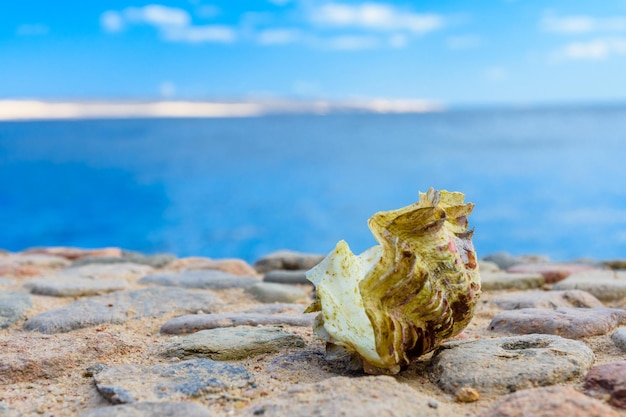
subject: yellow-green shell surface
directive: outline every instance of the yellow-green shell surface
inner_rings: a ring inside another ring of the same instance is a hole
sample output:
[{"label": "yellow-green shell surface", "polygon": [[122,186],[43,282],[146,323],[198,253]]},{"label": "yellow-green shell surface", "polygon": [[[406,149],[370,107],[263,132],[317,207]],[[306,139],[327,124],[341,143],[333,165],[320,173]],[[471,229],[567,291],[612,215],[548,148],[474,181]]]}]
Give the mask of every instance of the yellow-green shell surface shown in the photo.
[{"label": "yellow-green shell surface", "polygon": [[307,278],[316,285],[317,300],[308,311],[322,311],[315,325],[315,333],[322,339],[356,353],[363,359],[366,371],[377,373],[395,373],[414,359],[434,349],[446,339],[458,334],[469,324],[480,293],[480,280],[476,256],[471,239],[473,231],[468,231],[468,217],[474,206],[470,203],[464,204],[464,194],[457,192],[431,190],[421,194],[419,202],[397,210],[377,213],[369,219],[369,227],[379,244],[357,256],[352,253],[345,241],[340,241],[334,250],[318,265],[307,273]]}]

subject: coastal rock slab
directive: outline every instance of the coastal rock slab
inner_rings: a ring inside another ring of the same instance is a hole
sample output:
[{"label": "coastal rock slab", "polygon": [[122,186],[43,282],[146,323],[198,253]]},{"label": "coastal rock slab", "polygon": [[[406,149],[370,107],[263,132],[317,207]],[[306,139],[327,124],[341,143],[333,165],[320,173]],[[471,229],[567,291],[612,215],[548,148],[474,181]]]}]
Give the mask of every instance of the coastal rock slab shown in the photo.
[{"label": "coastal rock slab", "polygon": [[270,254],[259,259],[254,263],[254,267],[258,272],[263,273],[274,270],[308,270],[314,267],[324,259],[325,255],[304,253],[286,250],[282,250]]},{"label": "coastal rock slab", "polygon": [[626,361],[620,361],[594,366],[586,376],[584,382],[583,387],[589,395],[603,397],[608,394],[610,396],[609,403],[616,407],[626,409]]},{"label": "coastal rock slab", "polygon": [[584,291],[578,290],[565,290],[563,291],[529,291],[508,293],[493,298],[491,301],[499,307],[506,310],[513,310],[527,308],[549,308],[566,307],[589,308],[604,307],[602,303],[596,297]]},{"label": "coastal rock slab", "polygon": [[31,293],[41,295],[64,297],[72,297],[96,295],[106,293],[127,289],[129,285],[125,280],[112,280],[108,279],[100,280],[70,276],[60,275],[56,275],[32,280],[26,283],[24,287],[29,289]]},{"label": "coastal rock slab", "polygon": [[0,329],[7,328],[17,321],[23,318],[26,311],[32,307],[32,301],[29,295],[17,292],[0,292]]},{"label": "coastal rock slab", "polygon": [[482,259],[478,261],[479,269],[482,272],[500,272],[500,267],[495,263],[490,261],[482,260]]},{"label": "coastal rock slab", "polygon": [[288,284],[312,284],[306,277],[306,270],[272,270],[265,273],[263,280],[266,282]]},{"label": "coastal rock slab", "polygon": [[24,323],[24,330],[37,331],[44,333],[59,333],[106,323],[117,324],[123,323],[133,319],[151,316],[156,317],[174,313],[187,313],[199,311],[214,311],[223,305],[222,301],[214,294],[207,291],[197,292],[176,288],[155,287],[145,289],[129,291],[122,291],[107,295],[92,297],[74,302],[64,307],[38,314]]},{"label": "coastal rock slab", "polygon": [[186,315],[174,318],[162,325],[160,332],[164,334],[185,334],[210,329],[243,326],[281,326],[285,325],[289,326],[308,327],[312,326],[313,320],[318,313],[302,314],[295,316],[291,315],[277,314],[241,313],[225,313],[221,314],[202,314]]},{"label": "coastal rock slab", "polygon": [[130,263],[146,265],[155,268],[161,268],[167,265],[177,259],[176,256],[169,254],[164,254],[146,255],[136,252],[123,250],[121,256],[86,256],[75,260],[72,265],[75,266],[80,266],[90,264],[105,264],[126,263]]},{"label": "coastal rock slab", "polygon": [[200,331],[190,335],[180,337],[168,344],[165,349],[164,355],[170,357],[186,358],[193,357],[203,357],[218,360],[235,360],[266,353],[277,352],[289,347],[304,347],[304,341],[300,336],[286,332],[279,328],[245,328],[239,327],[237,328],[219,328]]},{"label": "coastal rock slab", "polygon": [[239,259],[214,259],[202,257],[189,257],[176,260],[167,265],[165,269],[173,271],[181,271],[200,270],[211,269],[218,270],[235,275],[250,276],[257,277],[258,273],[253,267],[243,260]]},{"label": "coastal rock slab", "polygon": [[30,248],[22,252],[25,254],[41,254],[59,256],[71,260],[86,257],[122,257],[122,251],[120,248],[112,247],[93,249],[88,249],[72,247],[41,247],[39,248]]},{"label": "coastal rock slab", "polygon": [[555,283],[560,281],[575,273],[586,271],[595,270],[597,269],[591,265],[583,264],[544,263],[533,263],[531,264],[522,264],[513,266],[507,269],[508,272],[523,273],[537,273],[543,275],[547,283]]},{"label": "coastal rock slab", "polygon": [[258,278],[230,274],[217,270],[200,270],[196,271],[190,271],[178,273],[150,274],[137,281],[141,284],[149,284],[167,286],[190,288],[209,289],[218,290],[236,288],[247,288],[260,282]]},{"label": "coastal rock slab", "polygon": [[132,347],[115,336],[104,332],[98,332],[77,337],[69,334],[56,335],[22,334],[16,334],[0,337],[0,384],[12,384],[20,382],[28,382],[43,378],[52,379],[67,372],[80,364],[97,361],[110,355],[121,355],[129,352]]},{"label": "coastal rock slab", "polygon": [[495,401],[486,413],[486,417],[523,417],[527,416],[538,417],[619,417],[618,413],[602,402],[580,393],[569,387],[552,386],[522,390],[506,396]]},{"label": "coastal rock slab", "polygon": [[281,284],[277,283],[261,282],[245,289],[246,292],[251,295],[260,302],[265,303],[272,303],[276,302],[283,303],[292,303],[298,301],[305,300],[307,297],[307,293],[301,289],[292,285]]},{"label": "coastal rock slab", "polygon": [[524,334],[536,333],[557,335],[571,339],[579,339],[587,337],[607,334],[621,324],[626,324],[626,310],[605,308],[572,308],[560,307],[555,309],[543,309],[531,308],[516,310],[509,310],[498,313],[489,324],[489,329],[494,331]]},{"label": "coastal rock slab", "polygon": [[243,367],[237,365],[201,358],[181,362],[144,366],[132,364],[124,364],[111,367],[95,374],[94,379],[98,391],[108,400],[114,404],[171,400],[179,400],[207,394],[224,392],[234,388],[243,388],[252,383],[251,377]]},{"label": "coastal rock slab", "polygon": [[153,268],[147,265],[125,262],[110,264],[90,264],[78,266],[72,266],[61,271],[56,275],[69,276],[96,280],[115,279],[134,281],[152,272]]},{"label": "coastal rock slab", "polygon": [[183,401],[179,402],[143,402],[113,406],[104,407],[86,412],[81,414],[80,417],[211,417],[212,415],[209,410],[196,403]]},{"label": "coastal rock slab", "polygon": [[255,307],[238,312],[246,314],[248,313],[255,314],[262,314],[266,315],[271,314],[278,314],[287,313],[296,315],[300,314],[304,312],[305,306],[301,304],[291,303],[275,303],[271,304],[267,304]]},{"label": "coastal rock slab", "polygon": [[624,352],[626,352],[626,327],[624,327],[617,329],[612,335],[612,339],[616,346]]},{"label": "coastal rock slab", "polygon": [[506,394],[528,388],[551,385],[574,380],[585,374],[592,365],[595,359],[593,352],[585,343],[552,335],[531,334],[521,336],[453,342],[446,343],[435,351],[429,369],[429,376],[445,392],[453,394],[462,387],[471,387],[478,391],[480,395]]},{"label": "coastal rock slab", "polygon": [[482,260],[483,260],[495,263],[500,269],[505,270],[515,265],[521,264],[540,263],[547,263],[551,261],[548,257],[541,255],[528,255],[514,256],[507,252],[498,252],[483,257]]},{"label": "coastal rock slab", "polygon": [[569,277],[553,286],[552,290],[561,290],[578,289],[589,292],[601,301],[612,301],[619,300],[626,297],[626,271],[593,270],[569,275]]},{"label": "coastal rock slab", "polygon": [[238,416],[255,417],[262,415],[276,417],[325,417],[348,416],[373,417],[431,417],[452,415],[446,412],[445,404],[439,403],[435,400],[390,377],[386,376],[351,378],[339,376],[327,379],[319,383],[294,385],[285,392],[270,400],[244,409]]},{"label": "coastal rock slab", "polygon": [[481,288],[486,291],[495,290],[505,290],[514,289],[523,290],[541,288],[545,283],[545,279],[542,275],[535,273],[522,273],[500,272],[492,272],[482,273],[481,271]]},{"label": "coastal rock slab", "polygon": [[36,254],[11,254],[6,256],[0,257],[0,276],[14,277],[18,278],[35,276],[44,274],[56,269],[62,268],[70,265],[70,261],[62,257],[50,255]]}]

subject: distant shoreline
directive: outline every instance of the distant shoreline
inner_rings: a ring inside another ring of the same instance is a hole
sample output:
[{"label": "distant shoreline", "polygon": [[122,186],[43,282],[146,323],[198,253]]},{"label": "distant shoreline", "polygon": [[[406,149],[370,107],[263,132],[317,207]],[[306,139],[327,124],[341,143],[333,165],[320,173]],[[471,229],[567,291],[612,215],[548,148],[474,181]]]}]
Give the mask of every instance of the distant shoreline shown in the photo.
[{"label": "distant shoreline", "polygon": [[0,100],[0,121],[89,119],[96,118],[114,119],[137,118],[221,118],[254,117],[275,114],[323,114],[352,112],[361,113],[420,113],[444,111],[445,107],[441,103],[425,100],[400,100],[378,99],[335,101],[320,100],[310,101],[282,100],[250,101],[182,101],[177,100],[155,101],[56,101],[20,99],[22,100]]}]

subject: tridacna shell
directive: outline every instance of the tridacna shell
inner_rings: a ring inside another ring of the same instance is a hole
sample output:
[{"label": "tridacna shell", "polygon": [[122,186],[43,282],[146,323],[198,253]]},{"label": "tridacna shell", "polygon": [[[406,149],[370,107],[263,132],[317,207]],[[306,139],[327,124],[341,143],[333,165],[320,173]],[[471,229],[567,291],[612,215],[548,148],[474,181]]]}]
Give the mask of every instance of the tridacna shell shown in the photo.
[{"label": "tridacna shell", "polygon": [[379,244],[357,256],[353,254],[345,241],[340,241],[332,252],[319,264],[307,273],[307,278],[315,285],[317,298],[307,311],[321,311],[314,325],[315,335],[327,342],[327,350],[340,346],[361,359],[365,372],[393,374],[416,358],[433,350],[446,339],[458,334],[469,324],[480,293],[480,277],[474,248],[471,239],[474,230],[468,231],[468,216],[475,205],[464,202],[464,195],[458,192],[438,191],[431,188],[427,193],[420,193],[418,202],[400,209],[377,213],[369,219],[369,227]]}]

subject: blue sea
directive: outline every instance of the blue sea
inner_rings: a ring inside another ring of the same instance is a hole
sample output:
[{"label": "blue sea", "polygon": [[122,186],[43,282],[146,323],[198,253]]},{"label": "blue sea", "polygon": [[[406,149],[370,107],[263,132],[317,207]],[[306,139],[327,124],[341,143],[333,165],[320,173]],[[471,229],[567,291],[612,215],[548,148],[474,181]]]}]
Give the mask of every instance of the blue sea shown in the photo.
[{"label": "blue sea", "polygon": [[34,246],[66,245],[84,247],[116,246],[148,253],[170,252],[180,256],[238,257],[251,261],[280,248],[319,253],[328,253],[339,239],[346,239],[356,253],[374,244],[366,220],[377,211],[398,208],[416,201],[418,193],[432,187],[463,192],[476,206],[469,222],[476,228],[474,242],[480,257],[500,250],[518,254],[545,254],[556,260],[626,258],[626,106],[568,108],[455,110],[441,113],[398,115],[354,114],[268,116],[253,118],[197,119],[150,119],[0,122],[0,248],[15,251]]}]

